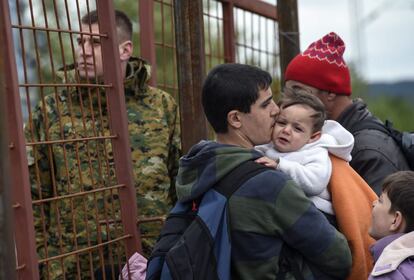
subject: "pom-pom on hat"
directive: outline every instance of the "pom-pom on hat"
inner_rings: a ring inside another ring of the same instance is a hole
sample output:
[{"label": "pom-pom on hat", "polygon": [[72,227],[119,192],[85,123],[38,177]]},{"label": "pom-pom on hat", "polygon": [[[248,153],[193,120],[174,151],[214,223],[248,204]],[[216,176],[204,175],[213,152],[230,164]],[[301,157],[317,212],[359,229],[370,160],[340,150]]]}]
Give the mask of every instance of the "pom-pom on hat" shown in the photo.
[{"label": "pom-pom on hat", "polygon": [[345,50],[345,45],[342,39],[335,33],[331,32],[315,42],[312,43],[303,53],[296,56],[289,64],[285,73],[285,81],[292,80],[300,82],[318,89],[338,94],[347,95],[351,95],[351,89],[350,72],[343,58],[343,54]]}]

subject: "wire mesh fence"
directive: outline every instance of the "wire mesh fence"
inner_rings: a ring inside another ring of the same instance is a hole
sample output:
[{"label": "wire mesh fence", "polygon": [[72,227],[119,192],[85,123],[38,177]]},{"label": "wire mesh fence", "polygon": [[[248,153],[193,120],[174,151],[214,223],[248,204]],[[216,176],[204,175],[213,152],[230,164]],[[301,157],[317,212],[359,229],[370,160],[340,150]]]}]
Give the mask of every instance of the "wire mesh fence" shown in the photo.
[{"label": "wire mesh fence", "polygon": [[[126,124],[118,125],[124,121],[122,108],[115,93],[122,91],[122,81],[116,73],[118,67],[107,67],[119,63],[116,57],[103,55],[118,47],[114,26],[114,17],[102,18],[114,12],[109,1],[101,1],[96,17],[82,18],[96,7],[96,3],[74,1],[61,3],[41,1],[16,1],[11,13],[13,34],[15,39],[16,55],[20,57],[22,64],[18,65],[18,99],[25,100],[23,110],[27,116],[24,128],[30,183],[15,192],[22,196],[25,191],[31,193],[35,234],[35,246],[38,257],[40,277],[45,279],[74,278],[83,279],[105,277],[116,279],[119,271],[128,258],[140,246],[137,239],[135,198],[131,175],[123,171],[130,169]],[[109,75],[103,75],[104,69]],[[19,250],[17,254],[25,254]]]},{"label": "wire mesh fence", "polygon": [[[130,97],[118,93],[124,91],[123,74],[119,54],[123,43],[113,13],[114,7],[126,5],[108,0],[45,1],[41,0],[9,0],[10,34],[6,39],[9,44],[14,46],[14,62],[17,70],[8,69],[15,74],[14,91],[8,101],[7,113],[17,116],[13,130],[24,144],[17,147],[26,159],[16,157],[11,159],[21,163],[19,168],[13,168],[11,178],[15,177],[13,191],[22,206],[28,201],[34,214],[23,216],[17,222],[29,226],[27,231],[15,231],[17,259],[17,272],[22,279],[31,279],[28,267],[38,266],[40,279],[116,279],[130,255],[141,248],[139,226],[160,228],[165,218],[154,210],[154,215],[141,214],[140,208],[159,206],[145,202],[148,194],[136,192],[137,181],[148,180],[155,185],[158,180],[144,174],[137,160],[142,154],[134,153],[133,144],[142,140],[129,134],[131,111],[127,104]],[[220,63],[229,62],[247,63],[259,66],[268,71],[278,81],[279,69],[276,6],[257,1],[228,1],[202,0],[202,10],[205,72]],[[176,35],[174,16],[176,3],[170,0],[130,1],[134,12],[128,11],[134,25],[139,22],[138,32],[134,33],[134,42],[139,40],[140,53],[152,66],[152,84],[168,92],[178,101],[182,93],[179,88],[177,67],[178,63]],[[143,231],[143,240],[155,238],[154,231]],[[181,122],[183,130],[192,131],[192,123]],[[96,9],[96,19],[82,17]],[[31,224],[30,219],[34,220],[34,236],[29,238]],[[28,178],[20,182],[16,179],[26,173]]]}]

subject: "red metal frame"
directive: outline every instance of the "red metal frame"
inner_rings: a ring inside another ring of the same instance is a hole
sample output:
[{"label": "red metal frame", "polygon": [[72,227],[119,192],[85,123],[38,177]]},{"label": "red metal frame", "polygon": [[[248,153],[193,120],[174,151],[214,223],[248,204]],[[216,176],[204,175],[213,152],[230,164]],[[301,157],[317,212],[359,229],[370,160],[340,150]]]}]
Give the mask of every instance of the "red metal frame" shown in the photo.
[{"label": "red metal frame", "polygon": [[239,8],[246,11],[262,16],[269,19],[277,21],[278,19],[277,11],[277,7],[262,1],[242,0],[217,0],[223,3],[224,31],[224,36],[225,62],[236,62],[236,53],[235,48],[236,44],[235,39],[234,12],[234,8]]},{"label": "red metal frame", "polygon": [[[0,279],[16,279],[16,270],[15,272],[16,262],[13,233],[14,225],[12,217],[13,210],[11,206],[12,189],[11,181],[9,175],[11,169],[9,163],[8,138],[6,107],[6,98],[9,93],[7,83],[7,76],[0,74],[0,131],[3,131],[0,135],[0,237],[1,235],[0,246],[1,250],[0,257]],[[2,10],[7,8],[7,5],[0,4],[0,40],[3,42],[7,42],[6,38],[5,38],[7,26],[6,21],[10,19],[5,14]],[[9,44],[0,44],[0,56],[5,58],[8,54]],[[4,60],[0,60],[0,73],[4,73],[8,71],[6,63]]]},{"label": "red metal frame", "polygon": [[[225,62],[235,62],[236,58],[234,33],[235,29],[234,24],[234,8],[239,8],[264,17],[270,19],[278,21],[277,6],[258,0],[216,0],[222,3],[223,7],[223,16],[224,20],[223,24],[224,50],[224,54]],[[141,56],[151,64],[152,70],[150,85],[157,86],[157,67],[156,48],[154,22],[154,4],[155,0],[139,0],[139,11],[140,33]],[[172,2],[177,2],[177,5],[180,5],[181,0],[175,0]]]},{"label": "red metal frame", "polygon": [[157,57],[156,65],[157,73],[157,87],[168,92],[178,100],[178,84],[176,71],[177,67],[176,54],[176,48],[174,26],[175,26],[174,19],[174,5],[172,4],[173,0],[152,0],[154,7],[154,18],[158,20],[154,20],[155,29],[153,34],[154,38],[155,50]]},{"label": "red metal frame", "polygon": [[182,143],[182,149],[184,153],[188,151],[192,145],[207,137],[207,127],[205,119],[202,114],[201,97],[202,83],[204,79],[205,69],[204,36],[202,20],[203,20],[202,4],[202,0],[183,0],[175,2],[176,43],[180,46],[175,49],[178,63],[177,68],[179,84],[180,98],[180,107]]},{"label": "red metal frame", "polygon": [[38,260],[35,248],[35,235],[34,230],[29,177],[24,138],[23,131],[23,124],[21,104],[20,102],[16,63],[15,61],[11,22],[8,3],[7,1],[1,1],[1,11],[0,17],[2,29],[0,31],[4,39],[2,44],[6,43],[1,54],[4,64],[8,66],[8,71],[4,71],[4,79],[6,83],[8,119],[9,146],[10,168],[11,173],[10,178],[12,188],[13,210],[14,210],[15,240],[16,252],[22,252],[17,254],[17,274],[19,279],[39,279]]},{"label": "red metal frame", "polygon": [[[136,193],[133,180],[132,162],[130,148],[128,129],[128,122],[126,110],[125,98],[123,94],[118,94],[124,92],[122,73],[119,60],[119,51],[117,39],[102,42],[102,53],[104,58],[104,79],[107,83],[112,85],[112,88],[107,89],[107,96],[109,104],[110,122],[110,127],[113,133],[119,137],[112,140],[116,176],[120,184],[124,184],[126,188],[120,188],[119,192],[120,200],[127,201],[130,203],[121,203],[121,215],[123,222],[125,233],[131,237],[126,240],[126,246],[128,258],[136,252],[142,252],[140,239],[140,235],[135,222],[137,220]],[[99,1],[98,9],[100,32],[108,34],[108,39],[112,38],[116,38],[116,33],[115,16],[113,12],[114,8],[111,0],[106,1]]]},{"label": "red metal frame", "polygon": [[139,12],[140,34],[140,49],[141,57],[147,60],[151,65],[151,76],[150,85],[155,86],[157,85],[157,80],[156,57],[155,47],[154,32],[154,4],[153,0],[139,0]]},{"label": "red metal frame", "polygon": [[235,38],[234,15],[234,3],[233,3],[229,1],[223,1],[223,14],[224,20],[223,25],[224,39],[224,44],[225,62],[229,63],[231,62],[235,62],[236,60],[235,47]]},{"label": "red metal frame", "polygon": [[[17,256],[17,274],[19,279],[39,279],[38,263],[49,261],[115,244],[120,244],[121,250],[125,250],[127,258],[136,252],[141,250],[140,238],[136,222],[137,218],[136,193],[133,181],[128,129],[124,95],[118,93],[124,91],[119,62],[119,53],[117,40],[107,40],[116,36],[114,9],[111,0],[98,1],[98,13],[102,44],[103,58],[105,73],[105,85],[101,85],[107,93],[109,107],[111,135],[107,136],[94,136],[74,139],[74,141],[112,141],[116,177],[119,183],[114,186],[104,188],[108,190],[117,189],[120,197],[121,217],[123,225],[123,234],[114,239],[105,242],[101,242],[88,248],[79,249],[52,257],[40,260],[37,258],[32,206],[54,200],[59,200],[101,191],[101,189],[60,196],[32,201],[27,158],[25,145],[29,146],[62,144],[72,141],[67,139],[49,140],[48,136],[44,142],[25,141],[23,133],[23,122],[19,86],[26,90],[26,97],[30,96],[27,90],[31,88],[39,88],[43,99],[43,90],[48,87],[56,90],[60,87],[67,87],[67,84],[57,83],[53,73],[53,83],[48,82],[44,83],[38,65],[39,78],[37,83],[28,82],[26,69],[24,71],[24,82],[19,85],[13,43],[12,28],[18,29],[21,35],[23,30],[32,30],[34,35],[37,29],[46,32],[49,50],[51,49],[51,42],[49,32],[58,32],[60,40],[60,33],[93,35],[87,31],[81,31],[61,30],[59,26],[55,28],[49,28],[46,21],[46,27],[37,27],[32,20],[33,26],[11,25],[8,2],[3,0],[0,4],[1,36],[3,42],[7,42],[1,49],[2,60],[8,69],[0,72],[4,76],[6,89],[9,141],[11,174],[10,178],[13,192],[13,202],[14,220],[17,227],[14,231]],[[96,89],[96,84],[81,84],[75,83],[70,86],[84,86]],[[35,41],[36,61],[39,65],[38,47]],[[52,69],[54,68],[52,55],[49,51],[49,57]],[[74,44],[70,36],[72,49]],[[27,66],[23,56],[23,65]],[[63,55],[63,48],[60,42],[61,50]],[[22,37],[20,44],[24,44]]]},{"label": "red metal frame", "polygon": [[[12,182],[15,221],[19,228],[15,233],[18,267],[18,277],[22,279],[38,279],[38,262],[35,246],[29,178],[22,124],[23,124],[16,65],[14,58],[8,2],[3,0],[1,4],[2,37],[6,37],[7,45],[2,53],[2,59],[11,71],[4,71],[7,90],[7,105],[9,114],[8,127],[10,134],[10,161],[12,168],[11,178]],[[118,56],[118,47],[115,42],[110,43],[108,38],[112,38],[116,31],[112,24],[114,20],[112,0],[99,0],[97,3],[100,21],[100,28],[104,60],[105,76],[105,83],[104,87],[108,97],[112,135],[104,138],[111,139],[114,156],[116,177],[120,180],[115,187],[119,189],[120,198],[130,202],[121,204],[122,217],[125,233],[120,239],[110,241],[114,242],[125,240],[128,257],[140,248],[140,237],[136,227],[137,213],[129,147],[126,110],[123,95],[117,94],[123,91],[123,77],[120,76]],[[177,34],[182,37],[181,41],[176,43],[178,68],[183,69],[177,71],[180,76],[180,97],[184,150],[206,135],[205,121],[199,106],[202,81],[205,71],[205,62],[203,34],[197,27],[202,27],[203,14],[200,10],[200,0],[174,0],[174,5],[186,5],[187,34]],[[255,0],[216,0],[223,6],[223,41],[218,43],[224,45],[224,54],[220,53],[225,62],[236,62],[236,45],[234,15],[235,7],[275,21],[279,20],[276,6]],[[139,11],[141,56],[152,64],[152,74],[151,85],[156,85],[157,75],[156,46],[154,27],[154,0],[139,0]],[[24,83],[20,84],[21,88],[48,87],[61,87],[66,85],[57,83],[30,83],[26,78]],[[38,27],[34,29],[47,33],[62,31],[58,28]],[[83,138],[82,141],[99,140],[97,136]],[[62,140],[44,141],[44,144],[55,144]],[[35,27],[15,25],[12,27],[30,29]],[[189,53],[182,53],[187,47],[191,47]],[[168,46],[162,42],[157,45],[163,47]],[[162,217],[149,218],[162,221]],[[70,34],[79,32],[65,30]],[[185,68],[190,76],[185,77]],[[190,39],[185,44],[185,36]],[[36,145],[36,143],[26,143],[26,145]],[[82,34],[91,34],[82,30]],[[82,86],[97,86],[92,84]],[[171,59],[164,55],[164,59]],[[160,1],[161,5],[167,4]]]},{"label": "red metal frame", "polygon": [[239,8],[262,16],[271,19],[278,21],[277,11],[277,7],[276,6],[262,1],[256,0],[217,0],[219,1],[227,4],[231,4]]}]

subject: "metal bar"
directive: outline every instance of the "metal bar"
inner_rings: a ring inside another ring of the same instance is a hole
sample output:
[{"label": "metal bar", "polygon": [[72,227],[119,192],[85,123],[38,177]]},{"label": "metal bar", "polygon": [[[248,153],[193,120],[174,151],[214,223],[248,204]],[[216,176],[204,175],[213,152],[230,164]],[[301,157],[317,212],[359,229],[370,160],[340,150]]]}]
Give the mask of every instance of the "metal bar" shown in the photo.
[{"label": "metal bar", "polygon": [[138,219],[137,223],[139,224],[142,223],[147,223],[157,221],[162,223],[165,222],[166,218],[165,216],[152,216],[154,217],[142,218]]},{"label": "metal bar", "polygon": [[[246,11],[242,11],[243,17],[244,28],[243,29],[243,41],[246,46],[247,44],[247,34],[248,34],[246,21],[246,17],[247,13]],[[248,55],[247,48],[243,48],[244,50],[244,63],[248,63]]]},{"label": "metal bar", "polygon": [[277,55],[274,52],[259,48],[256,48],[250,45],[245,44],[241,43],[237,43],[237,41],[235,45],[238,46],[258,52],[267,54],[268,55]]},{"label": "metal bar", "polygon": [[[110,135],[108,136],[99,136],[93,137],[77,138],[73,139],[57,140],[44,141],[34,142],[29,142],[25,144],[28,146],[33,146],[47,144],[61,144],[65,143],[80,142],[89,141],[100,140],[115,139],[119,136],[115,135]],[[10,144],[9,147],[13,147],[15,145]]]},{"label": "metal bar", "polygon": [[[218,16],[207,13],[203,11],[203,14],[209,18],[212,19],[218,20],[222,20],[223,18]],[[211,10],[210,6],[210,2],[208,0],[207,5],[207,10],[209,11]],[[214,8],[217,9],[217,8],[218,7]],[[207,32],[208,34],[208,31]]]},{"label": "metal bar", "polygon": [[[210,11],[211,11],[210,6],[211,1],[207,1],[207,9],[208,13],[205,13],[206,18],[204,21],[204,23],[205,27],[206,27],[205,31],[204,40],[208,41],[207,42],[206,46],[207,50],[205,50],[206,55],[208,58],[209,59],[205,62],[209,70],[212,66],[213,53],[211,41],[211,33],[212,35],[211,28],[211,23],[210,25],[211,20]],[[206,22],[207,20],[207,23],[205,23]]]},{"label": "metal bar", "polygon": [[155,49],[157,55],[156,59],[157,75],[157,83],[158,87],[164,90],[173,89],[168,91],[172,96],[178,100],[177,85],[175,53],[176,53],[174,39],[173,5],[171,0],[152,0],[154,9],[153,10],[155,19],[154,24],[157,30],[153,32]]},{"label": "metal bar", "polygon": [[17,25],[16,24],[12,25],[13,28],[17,28],[23,30],[27,29],[28,30],[44,31],[64,33],[76,35],[88,35],[100,37],[105,38],[109,37],[108,36],[108,35],[103,33],[97,34],[99,33],[84,32],[65,29],[54,28],[44,27],[33,26],[21,25]]},{"label": "metal bar", "polygon": [[19,87],[42,87],[40,88],[49,87],[56,87],[54,88],[61,87],[66,87],[64,88],[73,87],[80,87],[103,88],[110,88],[114,86],[111,84],[96,84],[84,83],[86,84],[78,83],[66,83],[68,84],[60,83],[51,84],[49,83],[44,83],[40,84],[34,83],[22,83],[24,84],[20,84]]},{"label": "metal bar", "polygon": [[278,1],[278,10],[280,15],[279,24],[279,35],[280,57],[281,82],[283,87],[284,79],[284,73],[288,64],[300,51],[299,30],[298,19],[297,0],[285,0],[283,1]]},{"label": "metal bar", "polygon": [[110,117],[110,126],[113,133],[120,136],[112,141],[116,176],[120,184],[127,185],[119,190],[119,195],[121,202],[121,217],[123,221],[124,229],[125,233],[132,237],[126,240],[127,258],[131,257],[136,251],[142,252],[140,235],[135,222],[137,219],[137,213],[136,192],[133,179],[132,165],[128,129],[128,124],[124,94],[123,79],[119,58],[118,40],[117,42],[114,8],[111,0],[99,1],[98,15],[100,31],[108,34],[110,40],[102,40],[102,56],[105,58],[103,62],[104,70],[104,80],[114,85],[113,89],[107,89],[108,95],[107,94]]},{"label": "metal bar", "polygon": [[[13,225],[11,201],[11,194],[12,186],[10,183],[9,171],[10,173],[9,160],[9,156],[7,148],[8,132],[6,128],[6,107],[5,105],[6,97],[9,93],[6,84],[5,73],[9,71],[3,59],[0,59],[0,131],[3,131],[0,135],[0,279],[15,279],[16,275],[15,269],[16,265],[15,260],[16,260],[13,239]],[[5,3],[0,4],[0,33],[0,40],[7,43],[7,39],[11,39],[11,37],[5,38],[6,33],[4,19],[8,20],[4,12],[4,8],[8,10],[8,5],[6,1],[4,1]],[[5,49],[8,44],[0,44],[0,56],[4,57],[6,53]]]},{"label": "metal bar", "polygon": [[224,43],[223,24],[223,16],[222,5],[220,2],[216,2],[216,10],[219,11],[221,7],[222,14],[217,21],[217,24],[216,24],[218,32],[217,45],[218,52],[217,56],[223,61],[224,61]]},{"label": "metal bar", "polygon": [[172,4],[171,6],[171,10],[170,14],[171,20],[170,31],[173,36],[172,37],[172,42],[174,51],[173,56],[173,66],[172,70],[173,76],[173,82],[172,86],[166,85],[165,86],[165,90],[171,89],[174,94],[175,99],[178,100],[179,97],[177,75],[176,68],[177,70],[177,66],[176,49],[175,51],[176,46],[174,28],[175,30],[174,13],[174,8]]},{"label": "metal bar", "polygon": [[23,269],[27,266],[23,264],[24,265],[17,266],[15,270],[18,271]]},{"label": "metal bar", "polygon": [[[15,233],[14,237],[16,249],[18,253],[17,258],[13,258],[14,250],[11,251],[8,257],[12,261],[17,260],[18,269],[17,274],[19,279],[38,279],[39,276],[35,246],[33,218],[28,168],[23,131],[23,124],[21,107],[18,86],[17,71],[14,53],[13,38],[12,33],[11,20],[7,1],[1,1],[0,6],[0,16],[1,28],[0,32],[3,44],[1,51],[2,62],[7,69],[2,74],[5,82],[4,87],[6,93],[1,95],[6,97],[7,107],[8,125],[6,130],[9,132],[9,143],[13,143],[13,148],[10,148],[9,153],[10,158],[9,165],[13,167],[10,171],[10,182],[13,187],[12,194],[13,204],[19,204],[21,207],[13,208],[15,225],[19,224],[19,229],[14,231]],[[7,268],[8,271],[16,265]],[[11,279],[7,277],[3,279]]]},{"label": "metal bar", "polygon": [[[270,69],[270,65],[273,65],[273,60],[274,58],[269,55],[270,56],[269,59],[266,60],[266,69]],[[269,36],[265,36],[265,43],[264,45],[265,49],[270,49],[270,47],[269,43],[271,43],[271,40],[269,40]],[[267,22],[269,22],[269,20],[265,20],[264,22],[264,26],[263,30],[265,30],[267,25]]]},{"label": "metal bar", "polygon": [[95,189],[90,191],[86,191],[78,192],[73,194],[60,196],[55,196],[57,197],[43,199],[35,200],[31,203],[36,204],[37,204],[59,200],[67,199],[77,197],[95,193],[100,192],[108,191],[113,189],[117,189],[125,187],[125,185],[119,184],[117,185],[111,186],[107,186]]},{"label": "metal bar", "polygon": [[[111,8],[112,3],[109,3],[109,5],[105,2],[103,8],[107,10],[102,11],[98,10],[99,23],[102,23],[102,18],[109,19],[101,16],[103,14],[111,14],[114,9],[113,6]],[[110,28],[106,30],[112,32],[112,44],[118,46],[118,42],[115,25],[115,21],[110,22],[106,22],[109,24],[111,23],[114,28]],[[105,219],[107,220],[108,208],[113,208],[108,211],[114,211],[114,202],[112,199],[111,203],[111,207],[104,204],[103,210]],[[99,255],[99,259],[101,268],[105,267],[104,260],[104,253],[102,249],[98,251]],[[102,169],[101,158],[102,157],[98,156],[98,173],[102,175]],[[95,50],[96,49],[92,48],[92,55],[95,72],[97,67],[96,63]],[[91,117],[93,125],[92,124],[92,129],[95,135],[96,135],[95,117],[92,113]],[[93,194],[94,200],[96,216],[98,217],[98,205],[96,196],[97,195]],[[110,264],[113,268],[112,248],[113,247],[109,246],[109,258]],[[101,117],[100,119],[102,124],[102,118],[101,101],[102,100],[98,99],[99,107],[99,113]],[[87,151],[89,160],[90,172],[93,173],[90,154],[88,149]],[[113,56],[110,56],[110,58],[114,64],[116,66],[116,60],[118,60],[118,56],[117,55]],[[89,111],[93,111],[94,109],[90,101],[89,104]],[[122,211],[122,205],[121,207],[121,215],[127,224],[129,222],[124,219],[125,217]],[[98,243],[102,243],[102,239],[99,234],[97,239]],[[105,154],[105,158],[108,159],[108,153],[106,148],[104,148]],[[97,221],[98,230],[101,231],[101,224]],[[91,93],[89,88],[88,91],[89,100],[91,100]],[[109,117],[110,123],[112,120],[111,113],[110,115],[111,110],[109,110]],[[114,67],[116,68],[111,70],[110,72],[114,71],[117,73],[118,68]],[[109,70],[105,65],[105,59],[104,62],[104,70]],[[115,54],[112,52],[107,52],[107,54],[111,55]],[[83,45],[82,50],[85,54],[85,49]],[[103,59],[105,52],[104,52],[100,59]],[[119,97],[124,97],[123,94],[119,94]],[[99,88],[98,89],[98,97],[100,97]],[[89,24],[89,28],[91,31],[92,26]],[[101,27],[99,32],[104,32]],[[107,73],[104,73],[104,78],[106,78]],[[110,190],[111,196],[113,195],[112,190]],[[108,161],[106,161],[106,165],[108,168]],[[119,84],[120,80],[118,79],[117,81]],[[119,90],[123,90],[122,86]],[[89,12],[89,5],[87,9]],[[115,174],[117,171],[115,167]],[[106,91],[110,93],[110,90]],[[120,91],[114,91],[119,93]],[[88,109],[85,106],[84,109]],[[123,143],[128,144],[129,142]],[[114,77],[119,79],[119,77]],[[120,195],[121,199],[122,201],[122,197]],[[128,252],[126,254],[128,257]],[[88,253],[91,255],[91,252]],[[85,128],[86,131],[86,125]]]},{"label": "metal bar", "polygon": [[235,38],[234,15],[234,8],[233,3],[228,2],[224,2],[222,3],[223,7],[223,18],[224,16],[223,25],[224,46],[224,50],[225,62],[228,63],[233,63],[236,61],[235,46]]},{"label": "metal bar", "polygon": [[[91,112],[93,111],[91,105],[84,107],[84,101],[88,102],[88,97],[90,104],[91,96],[90,88],[94,88],[92,83],[87,92],[88,93],[87,98],[80,94],[80,108],[82,119],[82,123],[83,131],[89,135],[89,131],[86,127],[86,123],[84,118],[87,110]],[[85,179],[80,167],[80,160],[82,153],[78,150],[79,146],[75,142],[75,157],[77,161],[77,166],[79,177],[79,183],[81,187],[81,192],[84,192],[83,183]],[[93,177],[93,169],[91,159],[91,150],[89,141],[86,141],[86,148],[87,164],[92,184],[95,185]],[[85,216],[84,221],[86,225],[86,238],[88,246],[91,246],[90,231],[90,227]],[[72,213],[71,217],[73,225],[73,235],[77,237],[77,226],[73,212]],[[67,165],[67,159],[65,146],[63,146],[65,168],[66,170],[66,175],[69,179],[69,175]],[[97,135],[95,125],[95,117],[93,113],[91,116],[92,122],[92,132],[95,137]],[[81,276],[81,270],[79,262],[79,257],[77,254],[76,257],[77,271],[79,279]],[[72,36],[70,36],[72,57],[75,61],[74,45]],[[88,206],[87,205],[84,197],[83,197],[81,206],[85,212]],[[72,98],[69,94],[68,102],[71,113],[72,111]],[[93,195],[93,200],[95,204],[95,214],[98,218],[98,212],[96,209],[96,197],[94,192]],[[93,63],[94,71],[96,71],[96,67],[94,49],[92,49],[93,57]],[[90,27],[82,29],[82,24],[80,23],[81,32],[89,30],[88,34],[92,34]],[[98,171],[101,175],[100,155],[98,153]],[[72,112],[70,115],[70,122],[73,126],[75,120]],[[80,21],[80,13],[78,1],[76,3],[78,18]],[[100,265],[103,266],[103,261],[102,252],[99,250],[100,260]],[[73,201],[71,198],[69,202],[71,209],[74,209]],[[89,5],[89,1],[86,1],[86,6],[87,12],[90,12]],[[67,14],[68,27],[71,29],[70,18]],[[78,243],[75,238],[74,246],[77,251],[78,249]],[[99,86],[98,88],[98,94],[99,112],[100,110],[100,106],[99,99],[100,101]],[[68,184],[68,192],[71,192],[72,185]],[[101,243],[101,236],[97,235],[97,241]],[[90,251],[88,255],[90,261],[92,261],[92,255]],[[93,265],[91,265],[89,269],[90,273],[94,270]],[[75,139],[77,139],[78,132],[74,131]],[[102,231],[98,223],[97,228],[98,232]],[[60,44],[62,55],[63,55],[64,50]],[[65,0],[66,14],[67,12],[67,3]],[[65,70],[65,80],[67,80],[67,73]],[[82,51],[85,52],[83,44],[82,46]],[[67,86],[67,90],[69,91],[71,87]],[[79,81],[79,77],[76,76],[76,80]],[[61,138],[65,137],[61,132]],[[86,80],[89,81],[89,75]],[[58,100],[57,95],[55,100]],[[87,210],[92,211],[92,208]],[[61,35],[59,32],[59,38]]]},{"label": "metal bar", "polygon": [[203,78],[205,74],[204,67],[204,46],[202,0],[176,0],[174,3],[175,15],[174,13],[176,43],[178,80],[180,96],[180,105],[182,136],[182,148],[184,153],[188,151],[190,147],[202,139],[206,139],[207,135],[207,128],[205,118],[200,112],[202,112],[201,99],[201,91]]},{"label": "metal bar", "polygon": [[154,16],[153,18],[154,10],[154,4],[152,0],[139,0],[139,12],[140,34],[140,45],[141,57],[147,60],[151,65],[151,79],[149,82],[150,85],[155,86],[157,85],[156,52],[155,50],[154,27]]},{"label": "metal bar", "polygon": [[[165,26],[164,21],[165,17],[164,12],[164,3],[160,2],[161,17],[163,20],[161,24],[161,29],[162,55],[162,61],[165,62],[166,60],[166,56],[165,37]],[[163,68],[162,66],[162,75],[163,79],[162,83],[165,87],[167,78],[166,77],[166,69],[165,64]]]},{"label": "metal bar", "polygon": [[208,132],[206,119],[200,114],[195,113],[198,112],[202,112],[201,95],[204,78],[206,74],[205,69],[204,28],[203,5],[202,0],[198,0],[196,1],[190,1],[189,9],[189,20],[191,44],[192,76],[192,86],[195,109],[196,109],[194,116],[200,115],[192,123],[197,130],[192,141],[186,144],[188,148],[186,151],[192,146],[201,140],[206,138]]},{"label": "metal bar", "polygon": [[[235,5],[234,6],[239,8],[259,15],[267,18],[272,19],[277,21],[278,19],[278,14],[276,6],[265,2],[264,1],[244,0],[218,0],[224,3],[231,4]],[[277,1],[279,2],[283,2],[285,0],[281,1]]]},{"label": "metal bar", "polygon": [[115,243],[126,239],[127,240],[131,238],[132,236],[128,234],[127,234],[120,237],[118,237],[109,241],[103,242],[99,244],[92,246],[67,253],[55,256],[49,258],[41,259],[40,258],[39,263],[42,263],[58,259],[62,259],[69,256],[76,254],[80,254],[81,253],[90,251],[94,249],[101,248],[107,245]]},{"label": "metal bar", "polygon": [[[95,191],[93,194],[93,198],[95,206],[94,210],[96,214],[97,219],[96,220],[99,231],[101,231],[101,225],[98,219],[99,212],[97,208],[97,199]],[[103,124],[102,113],[100,89],[98,87],[98,110],[100,118],[99,119],[100,123]],[[91,115],[92,124],[91,128],[94,135],[96,136],[97,134],[95,122],[96,120],[94,114]],[[93,167],[90,152],[88,147],[87,151],[89,162],[89,166],[90,174],[93,175]],[[102,171],[101,155],[98,154],[98,174],[103,174]],[[89,111],[94,111],[95,109],[91,102],[89,102],[89,106],[87,106],[87,102],[85,102],[86,107],[82,107],[85,112],[89,109]],[[104,260],[103,251],[99,250],[100,264],[102,268],[104,265]],[[108,153],[105,144],[104,147],[104,151],[106,160],[105,163],[108,171],[109,164],[107,160],[108,160]],[[96,64],[95,50],[96,49],[92,48],[94,69],[96,70],[97,65]],[[108,219],[107,213],[109,207],[104,204],[103,210],[105,219]],[[113,264],[112,253],[112,249],[113,248],[109,247],[109,260],[112,266]],[[111,33],[113,34],[112,38],[115,39],[112,41],[118,42],[116,34]],[[88,97],[90,101],[92,97],[90,89],[88,89]],[[98,235],[98,243],[102,243],[102,237]],[[112,197],[113,193],[111,188],[108,188]],[[88,27],[90,31],[92,29],[91,23]],[[84,123],[84,131],[88,130]],[[82,51],[85,52],[84,46],[82,46]],[[89,6],[88,6],[87,9],[89,13]],[[92,180],[93,184],[97,183]],[[87,1],[87,6],[89,3]],[[102,56],[99,58],[102,59]],[[113,207],[113,200],[112,205]],[[88,253],[91,254],[91,252]]]},{"label": "metal bar", "polygon": [[165,47],[170,48],[175,48],[175,45],[166,43],[163,43],[155,42],[155,46]]}]

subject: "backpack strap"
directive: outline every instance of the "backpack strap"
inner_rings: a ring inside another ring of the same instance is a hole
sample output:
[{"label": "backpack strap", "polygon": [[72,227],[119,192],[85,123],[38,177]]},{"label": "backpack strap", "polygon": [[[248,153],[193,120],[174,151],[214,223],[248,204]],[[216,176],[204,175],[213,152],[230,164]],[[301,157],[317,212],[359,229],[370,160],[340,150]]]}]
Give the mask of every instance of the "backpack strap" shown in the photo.
[{"label": "backpack strap", "polygon": [[[234,192],[245,182],[252,177],[266,170],[269,170],[270,168],[263,165],[257,163],[252,160],[249,160],[242,163],[236,167],[219,180],[213,188],[224,196],[229,199]],[[192,211],[197,211],[201,200],[202,200],[202,196],[193,200],[192,205]]]},{"label": "backpack strap", "polygon": [[295,280],[305,280],[304,276],[302,275],[301,270],[298,263],[295,261],[295,257],[294,253],[290,247],[288,245],[284,244],[281,249],[281,250],[279,258],[279,271],[277,275],[276,274],[276,279],[285,280],[287,272],[290,272],[293,276]]},{"label": "backpack strap", "polygon": [[228,200],[234,192],[238,190],[239,187],[249,179],[266,170],[270,170],[270,168],[263,165],[255,162],[251,160],[244,162],[235,168],[227,174],[218,182],[214,188],[216,190],[223,195],[224,195]]},{"label": "backpack strap", "polygon": [[[234,192],[238,190],[239,187],[249,179],[267,170],[272,170],[272,169],[261,164],[259,164],[253,161],[246,161],[234,169],[223,177],[214,188],[214,189],[223,194],[228,200]],[[281,271],[280,270],[277,276],[277,279],[285,279],[287,271],[291,272],[295,280],[304,280],[298,263],[295,262],[294,255],[293,251],[287,245],[283,245],[280,254],[279,266],[283,262],[283,267]]]},{"label": "backpack strap", "polygon": [[356,123],[350,128],[350,133],[354,134],[362,130],[368,129],[372,129],[380,131],[384,133],[385,134],[390,135],[390,132],[388,128],[389,127],[393,125],[387,121],[387,125],[382,124],[378,119],[373,116],[369,116],[366,118]]}]

